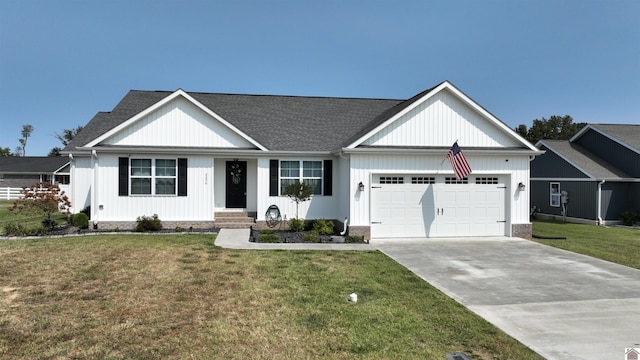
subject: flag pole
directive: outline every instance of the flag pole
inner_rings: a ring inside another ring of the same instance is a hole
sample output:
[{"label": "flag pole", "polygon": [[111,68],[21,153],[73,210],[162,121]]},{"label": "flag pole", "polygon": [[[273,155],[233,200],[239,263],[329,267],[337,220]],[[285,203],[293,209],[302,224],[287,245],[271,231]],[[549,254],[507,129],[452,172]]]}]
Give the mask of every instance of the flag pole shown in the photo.
[{"label": "flag pole", "polygon": [[[448,150],[440,164],[442,167],[442,165],[447,158],[448,152]],[[454,143],[455,145],[458,141],[458,140],[457,138],[456,141]]]}]

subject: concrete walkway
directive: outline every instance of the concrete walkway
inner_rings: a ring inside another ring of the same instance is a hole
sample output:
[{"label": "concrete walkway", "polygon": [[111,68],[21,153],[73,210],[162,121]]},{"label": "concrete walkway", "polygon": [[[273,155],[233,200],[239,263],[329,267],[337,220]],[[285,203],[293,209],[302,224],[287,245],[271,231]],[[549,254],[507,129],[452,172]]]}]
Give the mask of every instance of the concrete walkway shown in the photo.
[{"label": "concrete walkway", "polygon": [[640,343],[640,271],[627,267],[517,238],[487,238],[375,240],[371,244],[431,284],[548,359],[624,359],[624,349]]},{"label": "concrete walkway", "polygon": [[356,243],[352,244],[338,243],[321,243],[313,244],[291,243],[259,243],[249,242],[250,229],[221,229],[216,238],[215,245],[225,248],[234,249],[269,250],[353,250],[376,251],[376,248],[368,244]]}]

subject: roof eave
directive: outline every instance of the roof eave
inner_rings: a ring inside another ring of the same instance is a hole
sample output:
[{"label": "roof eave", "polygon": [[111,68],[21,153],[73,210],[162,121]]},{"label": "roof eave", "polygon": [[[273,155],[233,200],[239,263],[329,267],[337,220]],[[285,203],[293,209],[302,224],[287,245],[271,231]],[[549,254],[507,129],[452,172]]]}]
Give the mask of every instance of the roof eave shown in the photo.
[{"label": "roof eave", "polygon": [[220,148],[209,148],[203,147],[199,148],[189,147],[141,147],[111,146],[102,146],[98,147],[82,147],[77,149],[84,154],[91,154],[93,150],[97,153],[126,153],[145,154],[149,153],[174,154],[188,154],[199,155],[203,154],[212,155],[232,156],[236,155],[241,156],[246,156],[248,155],[255,156],[320,156],[332,155],[331,151],[299,151],[277,150],[271,150],[231,148],[226,149]]},{"label": "roof eave", "polygon": [[[343,148],[334,153],[355,154],[380,154],[385,153],[414,155],[412,154],[427,155],[441,155],[446,156],[450,148],[401,148],[385,147],[371,148],[373,147],[359,148]],[[518,155],[535,156],[544,154],[546,151],[523,149],[519,150],[509,149],[465,149],[464,154],[481,155]]]}]

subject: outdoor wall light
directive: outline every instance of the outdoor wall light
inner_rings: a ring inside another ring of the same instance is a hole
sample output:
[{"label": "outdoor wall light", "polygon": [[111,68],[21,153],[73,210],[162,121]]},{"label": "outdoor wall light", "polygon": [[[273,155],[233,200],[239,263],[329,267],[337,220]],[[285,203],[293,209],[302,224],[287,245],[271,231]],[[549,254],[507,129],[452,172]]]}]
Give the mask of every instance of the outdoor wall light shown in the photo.
[{"label": "outdoor wall light", "polygon": [[363,192],[365,188],[364,184],[361,182],[359,182],[358,186],[358,190],[361,192]]},{"label": "outdoor wall light", "polygon": [[518,190],[520,191],[524,191],[526,186],[525,185],[524,183],[520,182],[518,185]]}]

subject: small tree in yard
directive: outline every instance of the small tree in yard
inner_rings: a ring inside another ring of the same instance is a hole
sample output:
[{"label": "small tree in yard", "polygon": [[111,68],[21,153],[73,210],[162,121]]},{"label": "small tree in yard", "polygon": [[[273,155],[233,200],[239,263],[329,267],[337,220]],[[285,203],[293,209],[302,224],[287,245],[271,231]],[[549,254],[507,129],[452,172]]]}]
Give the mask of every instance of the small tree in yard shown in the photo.
[{"label": "small tree in yard", "polygon": [[[296,223],[300,222],[298,218],[298,212],[299,204],[310,199],[313,192],[313,187],[303,182],[296,181],[292,183],[285,188],[284,194],[296,203]],[[299,229],[299,226],[295,227]]]},{"label": "small tree in yard", "polygon": [[18,214],[24,211],[28,211],[38,215],[46,215],[46,219],[42,223],[51,230],[55,224],[51,219],[51,216],[56,210],[70,215],[71,202],[62,190],[61,191],[57,184],[53,184],[46,182],[39,182],[30,187],[24,187],[21,191],[23,198],[14,201],[13,205],[7,209]]}]

